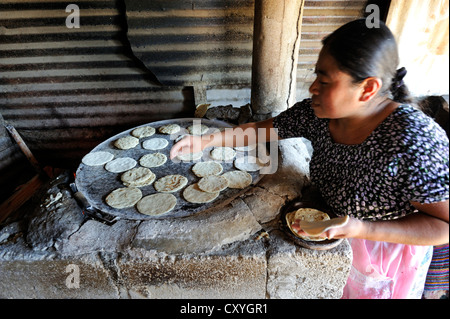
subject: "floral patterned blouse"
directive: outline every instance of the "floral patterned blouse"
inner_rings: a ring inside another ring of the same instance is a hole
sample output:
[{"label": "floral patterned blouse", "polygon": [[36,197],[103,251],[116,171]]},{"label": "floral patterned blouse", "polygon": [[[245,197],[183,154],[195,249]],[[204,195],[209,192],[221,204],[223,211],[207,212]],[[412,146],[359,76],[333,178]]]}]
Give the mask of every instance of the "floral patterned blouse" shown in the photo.
[{"label": "floral patterned blouse", "polygon": [[356,218],[368,220],[387,220],[399,218],[416,211],[410,202],[431,203],[449,200],[449,142],[445,131],[428,116],[409,105],[401,105],[380,124],[362,144],[353,145],[335,144],[329,132],[329,120],[317,118],[311,106],[311,99],[306,99],[274,118],[273,124],[281,138],[304,137],[311,141],[314,150],[310,165],[310,180],[320,191],[327,204],[339,215],[349,215]]}]

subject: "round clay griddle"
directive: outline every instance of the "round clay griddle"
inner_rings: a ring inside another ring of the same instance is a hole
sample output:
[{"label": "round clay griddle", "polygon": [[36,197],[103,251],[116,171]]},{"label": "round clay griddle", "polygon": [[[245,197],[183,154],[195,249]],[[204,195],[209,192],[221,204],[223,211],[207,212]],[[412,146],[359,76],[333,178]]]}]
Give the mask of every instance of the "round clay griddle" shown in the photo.
[{"label": "round clay griddle", "polygon": [[[209,156],[211,148],[204,150],[202,159],[190,162],[171,161],[169,154],[176,138],[182,135],[188,134],[186,128],[198,122],[200,119],[190,118],[159,121],[146,124],[138,127],[151,126],[157,130],[153,136],[141,138],[137,147],[127,150],[121,150],[114,147],[114,142],[121,137],[131,136],[131,133],[136,127],[112,137],[95,147],[91,152],[106,151],[114,155],[114,159],[124,157],[134,158],[138,163],[135,167],[139,167],[139,161],[141,157],[147,154],[159,152],[165,154],[168,159],[165,165],[149,169],[156,175],[155,181],[164,176],[168,175],[179,174],[188,178],[188,184],[179,191],[172,193],[177,199],[177,203],[173,211],[157,216],[148,216],[138,212],[136,206],[123,209],[116,209],[106,205],[105,197],[115,189],[125,187],[120,179],[121,173],[112,173],[105,170],[104,166],[88,166],[81,163],[76,172],[76,185],[78,189],[86,198],[89,204],[100,211],[122,218],[134,220],[139,220],[186,217],[217,206],[223,206],[247,190],[233,189],[226,188],[213,202],[204,204],[195,204],[187,202],[181,195],[185,188],[192,184],[197,183],[200,179],[191,171],[194,164],[200,161],[207,161],[212,160]],[[165,149],[154,151],[142,148],[143,142],[152,138],[163,138],[168,140],[169,144]],[[225,122],[214,120],[201,119],[201,124],[208,126],[210,130],[207,135],[215,129],[229,128],[233,126]],[[157,128],[169,124],[178,124],[182,128],[179,133],[168,135],[159,133]],[[143,197],[157,193],[152,184],[148,186],[140,187]],[[223,173],[235,170],[233,161],[222,162]],[[249,172],[252,176],[253,186],[263,177],[257,172]],[[244,156],[244,152],[237,152],[237,157]]]},{"label": "round clay griddle", "polygon": [[283,207],[281,211],[280,217],[280,221],[282,225],[282,230],[293,243],[302,247],[315,250],[328,250],[333,248],[339,245],[344,239],[329,239],[322,241],[311,241],[305,240],[296,236],[291,230],[287,224],[286,215],[291,212],[295,211],[301,208],[311,208],[319,210],[328,214],[332,218],[337,217],[329,208],[324,205],[320,203],[314,202],[305,202],[294,200]]}]

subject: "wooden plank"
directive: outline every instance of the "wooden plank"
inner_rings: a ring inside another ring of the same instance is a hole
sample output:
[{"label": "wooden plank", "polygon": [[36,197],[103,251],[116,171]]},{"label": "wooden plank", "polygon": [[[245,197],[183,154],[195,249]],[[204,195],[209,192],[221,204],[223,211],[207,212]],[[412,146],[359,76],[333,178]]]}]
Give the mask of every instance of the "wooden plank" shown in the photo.
[{"label": "wooden plank", "polygon": [[51,177],[50,175],[43,170],[39,163],[34,156],[23,140],[20,135],[17,131],[12,125],[8,124],[5,125],[5,126],[7,130],[8,130],[12,137],[16,142],[30,163],[39,175]]},{"label": "wooden plank", "polygon": [[44,181],[40,175],[35,175],[30,181],[23,185],[19,187],[17,191],[10,197],[4,202],[0,206],[0,223],[2,222],[29,200],[38,189],[43,185]]}]

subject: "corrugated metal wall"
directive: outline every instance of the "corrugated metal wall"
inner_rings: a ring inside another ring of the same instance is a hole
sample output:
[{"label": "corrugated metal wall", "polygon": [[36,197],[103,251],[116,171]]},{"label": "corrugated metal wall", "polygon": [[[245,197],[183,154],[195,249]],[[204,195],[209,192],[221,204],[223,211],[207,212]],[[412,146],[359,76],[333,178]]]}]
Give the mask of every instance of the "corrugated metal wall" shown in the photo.
[{"label": "corrugated metal wall", "polygon": [[[16,128],[39,161],[43,164],[58,167],[76,167],[82,155],[107,138],[130,127],[157,120],[175,117],[184,117],[193,113],[192,90],[181,87],[161,87],[152,82],[153,77],[141,66],[141,62],[134,58],[127,43],[125,14],[123,1],[75,1],[80,9],[80,28],[66,28],[66,6],[71,2],[56,0],[32,1],[22,0],[14,1],[0,0],[0,112],[5,120]],[[11,159],[23,157],[14,145],[6,141],[6,135],[0,149],[0,196],[4,196],[17,186],[17,179],[24,174],[24,168],[28,168],[26,161],[14,161],[15,165],[11,165]]]},{"label": "corrugated metal wall", "polygon": [[[134,53],[157,77],[161,82],[170,85],[206,86],[208,99],[213,105],[228,104],[239,106],[250,101],[251,70],[252,58],[254,0],[231,0],[185,1],[149,0],[140,1],[126,0],[127,21],[129,29],[128,36]],[[367,0],[353,1],[315,1],[305,0],[301,47],[298,69],[298,98],[309,96],[308,87],[312,82],[314,65],[321,47],[321,39],[343,24],[347,22],[363,16]]]},{"label": "corrugated metal wall", "polygon": [[[15,126],[37,158],[43,163],[59,167],[76,166],[83,154],[108,137],[127,128],[160,119],[190,116],[194,109],[193,89],[184,85],[205,85],[208,102],[214,105],[232,104],[239,107],[250,102],[252,40],[254,0],[133,0],[83,0],[73,1],[80,7],[80,28],[66,28],[66,22],[68,1],[56,0],[0,0],[0,113],[7,122]],[[306,1],[303,22],[298,78],[298,99],[308,96],[307,89],[312,79],[312,72],[320,46],[321,38],[345,22],[362,16],[366,1]],[[11,159],[20,158],[17,148],[6,142],[0,144],[0,191],[5,194],[3,186],[7,170],[10,176],[19,176],[25,164],[10,166]],[[150,58],[150,68],[166,86],[162,87],[154,81],[154,77],[132,53],[128,40],[125,1],[128,9],[129,37],[134,44],[135,54],[146,53]],[[146,3],[154,9],[145,11],[138,8]]]},{"label": "corrugated metal wall", "polygon": [[308,90],[314,79],[314,71],[319,52],[322,46],[321,42],[324,37],[332,32],[342,25],[346,23],[364,16],[367,0],[344,1],[346,0],[329,1],[321,0],[306,0],[302,25],[302,29],[297,76],[297,100],[303,99],[310,96]]}]

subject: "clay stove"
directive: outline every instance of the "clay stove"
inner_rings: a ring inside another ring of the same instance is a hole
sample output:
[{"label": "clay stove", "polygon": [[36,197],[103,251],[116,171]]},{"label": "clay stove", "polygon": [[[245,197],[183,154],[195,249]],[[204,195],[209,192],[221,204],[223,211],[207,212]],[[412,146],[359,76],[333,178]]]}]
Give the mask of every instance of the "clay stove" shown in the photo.
[{"label": "clay stove", "polygon": [[349,244],[345,241],[333,249],[324,251],[312,250],[297,246],[280,230],[279,213],[285,203],[298,197],[308,182],[308,164],[310,153],[302,140],[289,140],[280,142],[279,169],[275,174],[265,176],[257,185],[224,206],[185,218],[181,218],[139,221],[122,218],[108,224],[97,219],[87,218],[83,216],[70,188],[71,177],[69,172],[65,172],[49,183],[47,188],[33,199],[35,210],[24,219],[7,224],[0,231],[0,297],[5,298],[340,298],[347,278],[352,258]]}]

